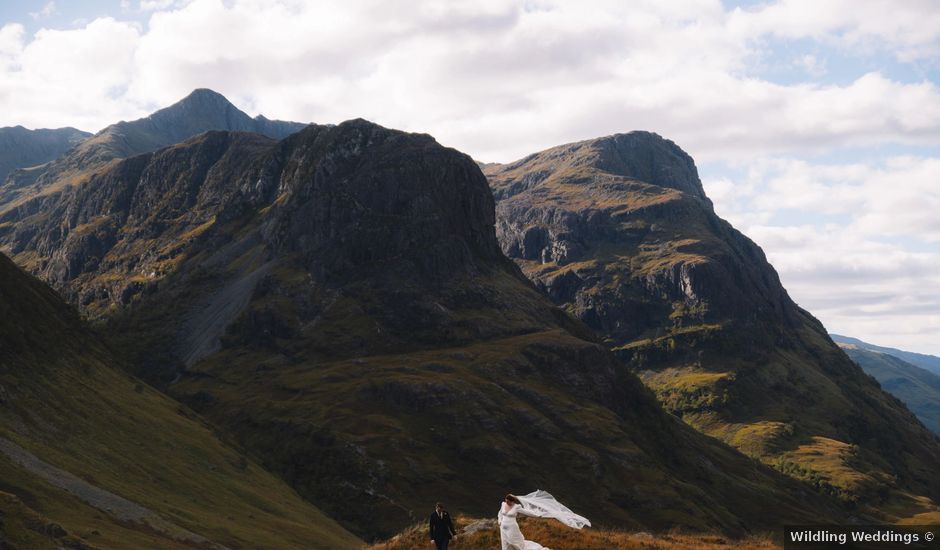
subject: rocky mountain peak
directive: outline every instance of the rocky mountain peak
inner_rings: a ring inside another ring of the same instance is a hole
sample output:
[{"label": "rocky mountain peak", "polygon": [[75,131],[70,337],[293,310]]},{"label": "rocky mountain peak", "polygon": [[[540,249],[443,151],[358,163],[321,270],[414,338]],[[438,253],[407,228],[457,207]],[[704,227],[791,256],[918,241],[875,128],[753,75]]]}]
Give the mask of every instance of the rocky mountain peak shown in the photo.
[{"label": "rocky mountain peak", "polygon": [[196,89],[181,100],[165,108],[158,110],[147,118],[155,122],[175,124],[181,122],[184,117],[193,117],[206,120],[217,120],[223,123],[246,123],[251,118],[241,111],[224,96],[209,89]]},{"label": "rocky mountain peak", "polygon": [[594,140],[590,144],[596,155],[594,163],[596,168],[618,175],[656,185],[681,191],[710,203],[705,194],[693,158],[672,141],[664,138],[655,133],[644,131],[634,131],[627,133],[616,134]]},{"label": "rocky mountain peak", "polygon": [[210,130],[244,131],[260,133],[278,139],[282,138],[303,128],[305,124],[251,117],[239,109],[224,96],[210,89],[201,88],[195,90],[178,102],[154,113],[144,119],[128,123],[120,123],[101,132],[127,131],[131,125],[137,131],[144,131],[151,135],[156,145],[161,146],[181,141],[199,133]]},{"label": "rocky mountain peak", "polygon": [[630,187],[637,182],[667,189],[677,190],[711,208],[711,202],[706,196],[692,158],[673,142],[651,132],[634,131],[557,146],[531,155],[510,164],[488,164],[481,166],[488,177],[497,201],[540,187],[553,188],[559,184],[584,186],[586,195],[591,195],[591,189],[609,195],[611,200],[618,201],[617,195],[627,196],[628,192],[624,186]]},{"label": "rocky mountain peak", "polygon": [[[257,133],[275,139],[282,139],[304,128],[306,124],[258,117],[253,118],[237,108],[222,95],[209,89],[196,89],[185,98],[144,118],[131,121],[122,121],[109,126],[75,146],[43,160],[51,162],[34,170],[15,170],[0,187],[0,212],[4,212],[14,207],[61,188],[83,183],[98,169],[115,159],[127,158],[181,142],[204,132],[216,130]],[[0,153],[0,171],[4,156]],[[21,163],[13,167],[29,166]]]}]

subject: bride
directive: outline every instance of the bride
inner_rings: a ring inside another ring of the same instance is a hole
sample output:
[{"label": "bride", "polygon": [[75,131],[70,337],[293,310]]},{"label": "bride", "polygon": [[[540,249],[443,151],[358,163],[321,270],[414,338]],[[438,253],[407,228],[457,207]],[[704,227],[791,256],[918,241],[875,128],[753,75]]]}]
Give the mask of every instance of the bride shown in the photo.
[{"label": "bride", "polygon": [[548,492],[538,490],[525,496],[518,496],[507,494],[498,513],[502,550],[551,550],[535,542],[524,539],[516,519],[518,515],[545,518],[554,518],[571,527],[578,529],[591,525],[590,521],[583,517],[576,514],[556,500]]}]

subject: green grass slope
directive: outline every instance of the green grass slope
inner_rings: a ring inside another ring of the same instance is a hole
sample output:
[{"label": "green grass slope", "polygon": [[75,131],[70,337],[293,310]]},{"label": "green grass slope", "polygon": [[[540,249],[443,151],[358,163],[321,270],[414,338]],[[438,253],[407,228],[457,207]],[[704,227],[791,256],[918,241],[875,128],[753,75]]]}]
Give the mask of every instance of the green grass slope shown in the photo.
[{"label": "green grass slope", "polygon": [[4,509],[2,537],[17,548],[71,547],[116,548],[357,548],[360,541],[301,499],[287,485],[217,439],[203,421],[185,408],[116,368],[107,349],[80,323],[76,313],[43,284],[20,272],[6,257],[0,256],[0,492],[0,507]]}]

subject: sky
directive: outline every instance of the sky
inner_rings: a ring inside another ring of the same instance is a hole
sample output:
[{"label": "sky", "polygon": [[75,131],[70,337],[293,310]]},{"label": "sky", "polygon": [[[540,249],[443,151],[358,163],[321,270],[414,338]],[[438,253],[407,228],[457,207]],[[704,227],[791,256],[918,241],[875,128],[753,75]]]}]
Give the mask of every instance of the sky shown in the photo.
[{"label": "sky", "polygon": [[424,132],[483,161],[507,162],[553,145],[631,130],[651,130],[672,140],[694,157],[717,212],[763,247],[792,297],[836,332],[883,345],[940,356],[940,0],[774,0],[736,3],[717,0],[551,1],[547,0],[451,1],[144,0],[38,1],[5,0],[0,5],[0,126],[52,127],[71,126],[94,132],[115,121],[138,118],[178,100],[197,87],[213,88],[250,114],[307,122],[335,123],[358,116],[402,130]]}]

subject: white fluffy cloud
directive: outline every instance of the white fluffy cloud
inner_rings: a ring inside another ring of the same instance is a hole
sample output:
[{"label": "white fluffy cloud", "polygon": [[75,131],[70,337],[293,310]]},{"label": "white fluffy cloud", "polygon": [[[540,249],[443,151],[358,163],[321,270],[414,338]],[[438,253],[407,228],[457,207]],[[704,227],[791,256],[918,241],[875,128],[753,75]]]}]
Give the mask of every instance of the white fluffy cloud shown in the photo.
[{"label": "white fluffy cloud", "polygon": [[[749,8],[726,8],[720,0],[593,0],[582,2],[555,0],[352,0],[345,2],[290,0],[144,0],[122,3],[122,12],[67,30],[43,29],[30,34],[18,23],[0,24],[0,98],[5,108],[2,123],[34,127],[71,125],[90,130],[148,113],[200,87],[215,88],[249,113],[302,121],[335,122],[361,116],[392,127],[427,133],[482,160],[508,161],[551,145],[632,129],[650,129],[673,139],[707,167],[708,189],[719,208],[767,249],[795,298],[837,330],[891,345],[908,344],[900,336],[880,338],[876,320],[894,316],[891,330],[908,335],[916,350],[937,349],[937,307],[924,296],[940,291],[927,266],[940,266],[939,201],[930,177],[938,171],[940,139],[940,87],[935,80],[910,75],[934,74],[940,55],[940,13],[934,0],[774,0]],[[918,156],[850,160],[840,164],[820,164],[820,155],[885,149],[916,152]],[[845,74],[844,60],[859,61],[855,73]],[[790,72],[788,78],[772,78],[766,68]]]},{"label": "white fluffy cloud", "polygon": [[[940,142],[940,90],[931,82],[901,83],[871,71],[844,85],[813,83],[786,86],[748,76],[747,69],[761,37],[799,27],[789,23],[777,29],[766,22],[800,20],[805,5],[791,2],[771,5],[760,11],[725,11],[718,1],[690,1],[681,6],[659,2],[622,3],[476,2],[421,3],[365,1],[327,7],[321,3],[196,0],[180,8],[154,13],[135,53],[135,69],[127,98],[139,105],[164,105],[198,86],[213,86],[248,108],[284,118],[336,122],[361,115],[394,127],[433,132],[440,140],[488,160],[506,161],[559,142],[636,128],[648,128],[672,137],[703,159],[740,158],[755,154],[877,142],[886,139],[907,143]],[[903,24],[888,17],[884,30],[856,17],[838,25],[834,14],[825,14],[824,21],[809,33],[815,36],[851,37],[854,45],[869,37],[873,48],[891,38],[914,40]],[[825,61],[800,55],[792,60],[817,72]],[[922,49],[938,40],[935,32],[908,45]],[[872,3],[870,11],[918,13]]]},{"label": "white fluffy cloud", "polygon": [[140,38],[136,25],[101,17],[80,29],[68,30],[43,29],[27,39],[23,27],[17,24],[4,25],[0,30],[0,66],[4,67],[0,79],[0,97],[5,109],[4,125],[21,124],[28,127],[55,127],[70,125],[85,129],[99,129],[106,120],[113,122],[140,111],[124,99],[124,92],[132,74],[133,56]]},{"label": "white fluffy cloud", "polygon": [[862,49],[889,48],[901,62],[936,57],[940,50],[937,43],[940,36],[940,11],[935,0],[906,0],[902,2],[890,0],[780,0],[768,4],[759,9],[748,11],[738,9],[733,12],[729,25],[735,32],[750,36],[772,35],[790,39],[811,38],[832,43],[848,49]]},{"label": "white fluffy cloud", "polygon": [[[493,1],[412,2],[367,0],[338,3],[274,0],[140,1],[140,9],[152,12],[145,27],[102,18],[53,40],[60,31],[43,30],[31,37],[11,30],[0,35],[0,55],[21,70],[5,70],[0,84],[10,122],[33,126],[69,121],[93,130],[112,122],[115,114],[141,114],[175,100],[196,87],[213,87],[250,111],[291,119],[332,122],[363,115],[394,127],[432,132],[443,142],[468,151],[481,159],[506,161],[559,142],[637,128],[656,130],[679,142],[700,159],[746,158],[752,155],[889,141],[919,144],[940,143],[940,90],[932,81],[898,82],[872,70],[840,85],[814,81],[785,85],[754,77],[747,69],[761,58],[764,40],[774,37],[807,38],[854,48],[890,51],[909,59],[926,57],[940,42],[940,11],[918,2],[839,1],[826,3],[783,0],[750,10],[726,10],[718,0],[617,2]],[[827,61],[817,53],[800,52],[787,61],[811,77],[821,75]],[[63,59],[65,39],[86,44],[81,58]],[[78,115],[72,93],[79,89],[87,111]],[[58,69],[34,75],[33,64]],[[37,107],[37,90],[45,108]]]}]

